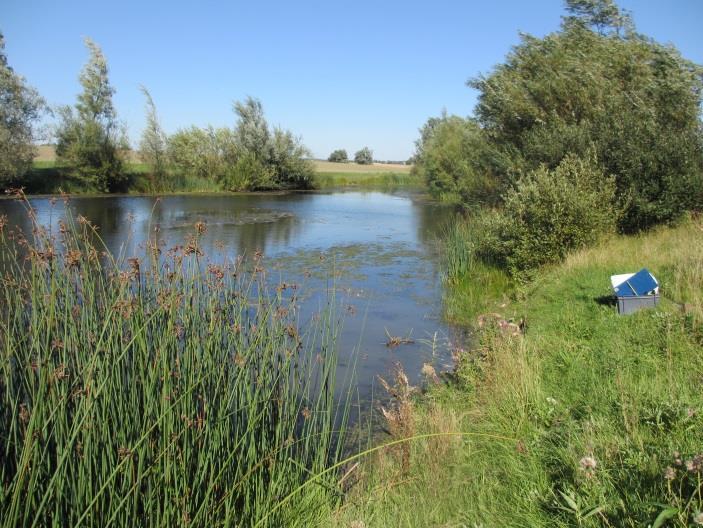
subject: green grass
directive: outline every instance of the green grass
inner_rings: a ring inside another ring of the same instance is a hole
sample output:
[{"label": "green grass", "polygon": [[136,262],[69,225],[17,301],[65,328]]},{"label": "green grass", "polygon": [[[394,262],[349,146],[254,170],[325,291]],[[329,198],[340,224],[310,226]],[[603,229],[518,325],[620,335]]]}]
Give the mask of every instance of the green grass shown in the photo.
[{"label": "green grass", "polygon": [[316,187],[322,189],[340,187],[381,188],[412,187],[422,187],[425,183],[420,179],[408,172],[404,173],[390,172],[317,172],[315,176],[315,181]]},{"label": "green grass", "polygon": [[[339,502],[338,472],[324,472],[340,458],[349,403],[334,401],[337,329],[332,309],[322,310],[319,323],[300,323],[295,293],[283,286],[269,293],[266,288],[264,263],[259,259],[233,262],[202,254],[199,241],[207,226],[197,223],[183,245],[168,250],[153,238],[140,255],[120,260],[106,252],[94,227],[83,217],[59,225],[55,238],[37,224],[30,240],[0,218],[0,501],[0,526],[307,526]],[[283,501],[294,489],[300,489],[293,500]]]},{"label": "green grass", "polygon": [[445,317],[451,322],[470,327],[477,315],[488,312],[496,312],[506,303],[514,285],[509,274],[498,268],[487,265],[475,256],[475,239],[473,235],[475,227],[470,219],[466,220],[461,215],[457,215],[457,220],[448,226],[443,235],[443,248],[444,278],[449,295],[445,296]]},{"label": "green grass", "polygon": [[[347,172],[315,172],[315,188],[321,189],[340,188],[357,188],[390,189],[405,187],[419,188],[424,186],[424,182],[408,172],[377,171],[361,172],[356,170]],[[141,163],[126,163],[126,171],[130,179],[129,192],[139,193],[216,192],[223,192],[222,187],[215,181],[200,177],[170,173],[166,181],[156,184],[151,180],[148,165]],[[32,170],[21,184],[29,194],[55,194],[61,191],[68,193],[77,193],[92,192],[79,182],[65,176],[55,161],[35,161]]]},{"label": "green grass", "polygon": [[[491,309],[507,320],[527,317],[526,335],[513,336],[488,323],[476,334],[475,351],[459,353],[458,367],[447,383],[431,387],[421,398],[410,398],[409,426],[403,434],[463,432],[465,436],[448,436],[410,441],[409,465],[392,449],[369,459],[359,470],[359,482],[332,520],[336,526],[531,526],[600,526],[604,527],[691,526],[703,507],[703,390],[703,226],[690,220],[677,228],[662,228],[637,237],[615,237],[594,248],[573,254],[563,264],[542,270],[533,283],[495,301]],[[661,280],[663,300],[660,308],[620,317],[609,300],[609,274],[636,270],[645,265]],[[467,277],[463,288],[449,288],[449,305],[460,306],[463,301],[451,301],[451,297],[462,297],[472,285],[482,290],[486,286]],[[477,325],[476,314],[464,317]]]}]

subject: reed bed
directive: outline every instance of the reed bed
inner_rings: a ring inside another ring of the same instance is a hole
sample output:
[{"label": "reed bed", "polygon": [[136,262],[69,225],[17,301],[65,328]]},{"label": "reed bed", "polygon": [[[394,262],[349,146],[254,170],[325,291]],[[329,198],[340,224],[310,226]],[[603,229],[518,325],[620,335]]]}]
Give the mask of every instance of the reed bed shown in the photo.
[{"label": "reed bed", "polygon": [[449,320],[463,324],[473,322],[476,316],[482,313],[500,311],[507,300],[508,294],[515,284],[506,271],[483,261],[477,254],[478,239],[482,234],[483,227],[472,217],[467,218],[458,214],[454,221],[446,227],[442,235],[444,278],[447,294],[444,299],[445,315]]},{"label": "reed bed", "polygon": [[[141,255],[119,259],[104,249],[95,227],[86,218],[68,216],[53,231],[34,222],[34,232],[27,236],[0,218],[0,350],[0,521],[3,526],[307,526],[318,514],[333,507],[340,495],[333,466],[340,460],[349,403],[334,400],[337,328],[332,307],[314,323],[301,325],[295,290],[283,284],[268,291],[262,256],[217,262],[204,255],[199,241],[207,226],[198,223],[184,244],[168,249],[156,238],[149,240]],[[280,501],[296,489],[303,490],[292,500]],[[32,208],[25,200],[28,215],[34,220]]]}]

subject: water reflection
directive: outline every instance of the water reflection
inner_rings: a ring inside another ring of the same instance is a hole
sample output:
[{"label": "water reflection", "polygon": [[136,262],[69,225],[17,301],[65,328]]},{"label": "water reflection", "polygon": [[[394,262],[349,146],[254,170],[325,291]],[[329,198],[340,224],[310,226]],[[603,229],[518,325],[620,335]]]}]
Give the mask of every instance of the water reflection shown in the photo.
[{"label": "water reflection", "polygon": [[[254,195],[191,195],[162,197],[140,196],[72,198],[69,205],[75,215],[83,215],[99,227],[100,235],[109,249],[129,256],[138,254],[149,236],[158,236],[167,248],[182,243],[200,220],[208,226],[200,243],[207,254],[222,253],[227,258],[264,252],[271,282],[283,281],[302,285],[301,301],[303,317],[312,317],[334,292],[339,316],[343,321],[339,344],[341,377],[349,376],[355,363],[359,392],[362,397],[371,394],[377,374],[387,375],[396,361],[400,362],[415,382],[424,363],[433,363],[438,370],[449,367],[451,330],[441,319],[441,287],[435,255],[434,240],[439,231],[453,217],[453,210],[430,202],[418,196],[368,192]],[[53,204],[48,198],[31,199],[40,223],[57,228],[66,206],[60,199]],[[27,233],[31,228],[19,202],[0,200],[0,214],[8,214],[11,224],[19,224]],[[411,337],[415,342],[391,348],[385,346],[389,335]]]}]

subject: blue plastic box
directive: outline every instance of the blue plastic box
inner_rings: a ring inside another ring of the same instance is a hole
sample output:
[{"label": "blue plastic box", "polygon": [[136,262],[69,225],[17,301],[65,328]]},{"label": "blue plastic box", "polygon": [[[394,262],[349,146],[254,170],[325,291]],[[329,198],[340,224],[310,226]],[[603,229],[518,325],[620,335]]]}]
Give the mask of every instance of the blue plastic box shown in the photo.
[{"label": "blue plastic box", "polygon": [[611,283],[614,292],[617,298],[618,308],[618,313],[622,315],[630,314],[644,308],[656,307],[659,301],[659,285],[655,277],[645,268],[634,274],[624,274],[611,276]]}]

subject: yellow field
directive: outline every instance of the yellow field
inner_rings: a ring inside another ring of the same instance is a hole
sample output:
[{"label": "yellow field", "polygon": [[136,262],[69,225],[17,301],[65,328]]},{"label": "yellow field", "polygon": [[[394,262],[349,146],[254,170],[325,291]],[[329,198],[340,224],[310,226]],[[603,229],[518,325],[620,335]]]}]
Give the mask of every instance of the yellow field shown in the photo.
[{"label": "yellow field", "polygon": [[362,165],[354,163],[337,163],[315,160],[314,162],[316,171],[322,173],[383,173],[387,172],[398,173],[405,173],[410,172],[412,166],[399,164],[382,164],[376,163],[369,165]]},{"label": "yellow field", "polygon": [[[411,165],[393,164],[383,164],[375,163],[371,165],[362,165],[354,163],[334,163],[326,161],[314,160],[315,171],[322,173],[409,173],[411,169]],[[37,155],[35,160],[42,162],[55,161],[55,148],[50,145],[42,145],[37,148]],[[129,160],[135,162],[140,162],[137,152],[130,152]]]},{"label": "yellow field", "polygon": [[55,161],[55,150],[53,146],[47,145],[42,145],[37,148],[37,156],[35,157],[35,161]]},{"label": "yellow field", "polygon": [[[56,160],[55,147],[51,145],[42,145],[37,147],[37,156],[35,157],[35,161],[40,162],[50,162]],[[138,152],[129,150],[131,151],[127,151],[126,160],[131,163],[141,163]]]}]

